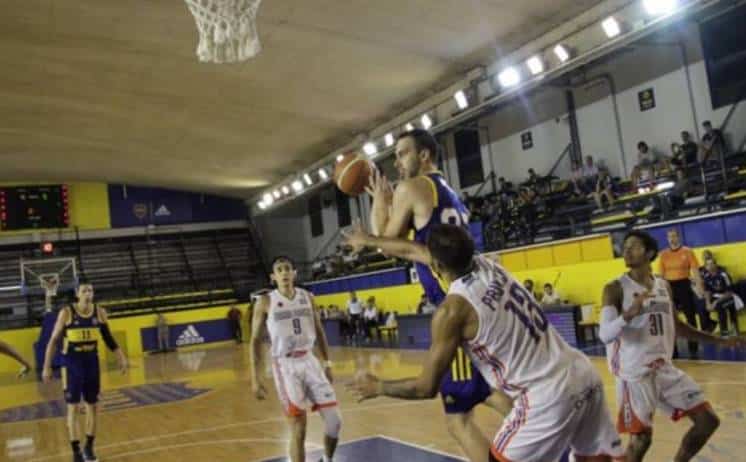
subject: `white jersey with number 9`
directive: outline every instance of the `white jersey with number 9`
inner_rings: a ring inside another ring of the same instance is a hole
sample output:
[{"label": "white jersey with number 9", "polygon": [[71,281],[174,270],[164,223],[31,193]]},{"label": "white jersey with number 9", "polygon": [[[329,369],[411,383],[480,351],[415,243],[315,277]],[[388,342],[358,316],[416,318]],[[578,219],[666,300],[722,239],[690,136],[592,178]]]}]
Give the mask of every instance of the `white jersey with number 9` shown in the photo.
[{"label": "white jersey with number 9", "polygon": [[270,304],[266,321],[271,343],[271,353],[273,357],[284,357],[299,352],[308,352],[312,350],[316,340],[315,319],[310,294],[303,289],[295,288],[295,295],[291,300],[281,294],[278,290],[274,290],[268,294]]}]

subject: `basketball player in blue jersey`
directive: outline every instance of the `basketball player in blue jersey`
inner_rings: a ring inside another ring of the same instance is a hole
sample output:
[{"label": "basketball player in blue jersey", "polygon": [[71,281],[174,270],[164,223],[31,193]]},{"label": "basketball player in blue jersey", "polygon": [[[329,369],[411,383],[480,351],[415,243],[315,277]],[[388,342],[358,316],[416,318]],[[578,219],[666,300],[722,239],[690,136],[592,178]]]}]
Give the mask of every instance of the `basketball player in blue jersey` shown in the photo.
[{"label": "basketball player in blue jersey", "polygon": [[[436,167],[439,147],[434,137],[426,130],[416,129],[402,133],[398,138],[395,150],[395,165],[399,173],[400,181],[395,190],[384,176],[376,170],[366,191],[372,196],[371,223],[373,235],[391,238],[405,238],[414,229],[414,241],[424,244],[433,226],[441,224],[450,224],[467,228],[469,219],[469,212],[456,193],[447,183]],[[448,430],[471,460],[481,460],[490,445],[486,438],[479,432],[473,419],[473,408],[480,403],[488,404],[504,416],[509,412],[511,406],[508,400],[500,395],[492,396],[491,388],[460,348],[451,367],[441,383],[440,392],[445,409]],[[430,302],[439,306],[445,297],[445,292],[429,267],[421,263],[415,263],[418,277]]]},{"label": "basketball player in blue jersey", "polygon": [[[100,373],[98,349],[98,342],[100,338],[111,351],[116,353],[120,369],[124,374],[127,369],[127,359],[113,337],[109,328],[106,311],[93,303],[93,286],[88,283],[80,283],[77,292],[77,302],[62,309],[59,314],[51,337],[46,349],[42,377],[45,383],[52,379],[51,365],[59,339],[63,339],[64,366],[62,370],[62,376],[65,399],[67,403],[67,424],[73,456],[73,462],[93,462],[97,461],[94,451],[94,442],[97,418],[97,406],[100,390]],[[86,413],[86,444],[81,452],[78,428],[78,415],[77,408],[82,398],[85,405]]]}]

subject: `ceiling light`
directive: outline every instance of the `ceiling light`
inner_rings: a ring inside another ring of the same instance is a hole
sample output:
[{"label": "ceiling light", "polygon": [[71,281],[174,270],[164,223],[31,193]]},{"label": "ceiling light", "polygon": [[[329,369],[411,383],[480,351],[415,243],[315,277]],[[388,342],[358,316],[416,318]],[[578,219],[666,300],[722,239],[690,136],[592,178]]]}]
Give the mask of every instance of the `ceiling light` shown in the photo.
[{"label": "ceiling light", "polygon": [[565,62],[570,58],[570,54],[568,50],[565,46],[564,46],[560,44],[556,45],[553,51],[559,60],[564,63]]},{"label": "ceiling light", "polygon": [[405,126],[405,130],[407,131],[411,131],[414,130],[414,126],[410,123],[407,123]]},{"label": "ceiling light", "polygon": [[540,56],[536,55],[527,60],[526,64],[530,71],[532,75],[538,75],[544,71],[544,64]]},{"label": "ceiling light", "polygon": [[501,86],[505,88],[511,87],[516,85],[520,82],[521,78],[519,73],[514,67],[509,67],[501,72],[498,76],[498,80]]},{"label": "ceiling light", "polygon": [[454,94],[454,98],[456,101],[457,105],[460,110],[465,110],[468,106],[468,100],[464,91],[463,90],[459,90]]},{"label": "ceiling light", "polygon": [[263,194],[263,198],[262,202],[266,204],[267,205],[271,205],[274,201],[272,194],[268,193]]},{"label": "ceiling light", "polygon": [[290,188],[289,190],[288,186],[283,186],[282,188],[282,192],[284,195],[288,195],[290,192]]},{"label": "ceiling light", "polygon": [[322,180],[326,180],[328,179],[328,175],[325,169],[324,168],[320,168],[318,172],[319,175]]},{"label": "ceiling light", "polygon": [[297,180],[292,183],[292,189],[297,193],[302,191],[303,189],[303,185],[301,181]]},{"label": "ceiling light", "polygon": [[267,205],[262,201],[261,201],[257,204],[260,209],[263,210],[267,208]]},{"label": "ceiling light", "polygon": [[433,124],[432,120],[428,114],[423,114],[420,119],[422,125],[425,130],[429,130],[432,126]]},{"label": "ceiling light", "polygon": [[394,142],[394,138],[392,133],[387,133],[384,138],[384,140],[386,147],[390,147],[393,146]]},{"label": "ceiling light", "polygon": [[643,0],[643,5],[647,13],[654,16],[670,14],[675,11],[678,6],[678,0]]},{"label": "ceiling light", "polygon": [[274,192],[273,190],[273,195],[275,199],[279,199],[281,196],[281,194],[279,190],[275,190]]},{"label": "ceiling light", "polygon": [[338,162],[340,162],[344,159],[344,155],[343,154],[339,154],[336,158],[337,163]]},{"label": "ceiling light", "polygon": [[614,17],[610,17],[602,22],[602,27],[609,38],[613,38],[617,36],[621,33],[621,29],[619,24]]},{"label": "ceiling light", "polygon": [[312,180],[309,174],[307,173],[305,173],[303,177],[307,185],[310,186],[312,185]]},{"label": "ceiling light", "polygon": [[371,156],[375,155],[378,151],[376,146],[375,143],[371,142],[366,142],[363,147],[363,151],[369,156]]}]

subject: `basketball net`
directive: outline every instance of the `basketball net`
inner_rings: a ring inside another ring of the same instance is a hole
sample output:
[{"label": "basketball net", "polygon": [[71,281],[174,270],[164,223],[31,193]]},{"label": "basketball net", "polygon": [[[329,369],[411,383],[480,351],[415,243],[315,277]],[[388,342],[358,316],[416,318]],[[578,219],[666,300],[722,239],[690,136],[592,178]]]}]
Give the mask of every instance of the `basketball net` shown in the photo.
[{"label": "basketball net", "polygon": [[256,16],[261,0],[185,0],[195,20],[199,34],[199,41],[196,51],[197,56],[201,62],[223,63],[231,63],[244,61],[257,55],[262,50],[256,26]]},{"label": "basketball net", "polygon": [[60,283],[59,273],[47,273],[39,276],[39,280],[41,288],[45,291],[45,309],[50,312],[52,308],[52,299],[57,295],[57,291]]}]

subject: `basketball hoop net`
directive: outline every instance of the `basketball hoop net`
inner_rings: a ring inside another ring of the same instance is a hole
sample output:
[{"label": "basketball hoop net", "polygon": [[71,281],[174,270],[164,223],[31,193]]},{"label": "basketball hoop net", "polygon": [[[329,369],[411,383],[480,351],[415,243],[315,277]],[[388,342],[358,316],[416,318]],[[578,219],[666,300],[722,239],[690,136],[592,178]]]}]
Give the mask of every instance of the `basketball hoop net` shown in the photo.
[{"label": "basketball hoop net", "polygon": [[262,50],[256,26],[256,16],[261,0],[185,0],[195,20],[199,34],[199,41],[196,52],[200,62],[229,63],[245,61],[257,55]]},{"label": "basketball hoop net", "polygon": [[50,311],[52,307],[52,300],[57,294],[58,288],[60,284],[60,278],[58,273],[46,273],[38,276],[40,285],[45,293],[45,307],[47,311]]}]

